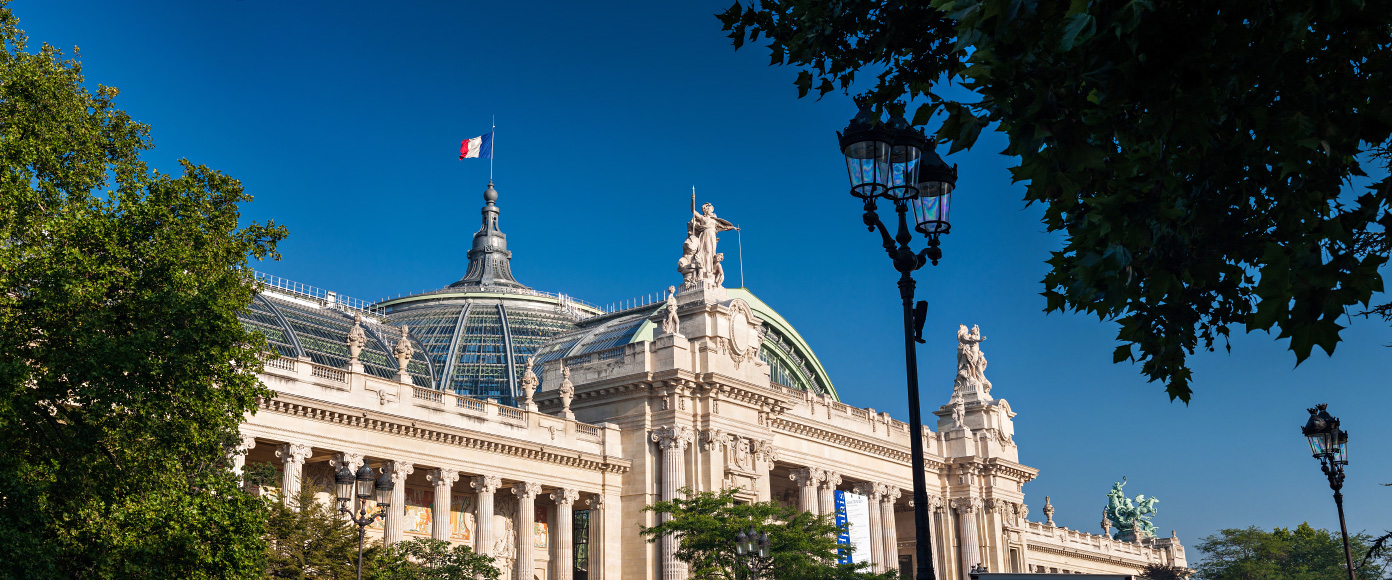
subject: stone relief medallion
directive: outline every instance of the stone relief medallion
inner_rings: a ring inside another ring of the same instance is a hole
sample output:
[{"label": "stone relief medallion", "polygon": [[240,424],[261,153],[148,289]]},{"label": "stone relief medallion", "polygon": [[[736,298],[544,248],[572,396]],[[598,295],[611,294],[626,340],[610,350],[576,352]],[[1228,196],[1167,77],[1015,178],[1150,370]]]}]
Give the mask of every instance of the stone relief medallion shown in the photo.
[{"label": "stone relief medallion", "polygon": [[735,299],[730,302],[731,312],[729,316],[730,323],[728,343],[730,356],[738,369],[743,361],[756,357],[759,344],[755,341],[760,335],[758,329],[763,324],[755,325],[753,313],[744,301]]}]

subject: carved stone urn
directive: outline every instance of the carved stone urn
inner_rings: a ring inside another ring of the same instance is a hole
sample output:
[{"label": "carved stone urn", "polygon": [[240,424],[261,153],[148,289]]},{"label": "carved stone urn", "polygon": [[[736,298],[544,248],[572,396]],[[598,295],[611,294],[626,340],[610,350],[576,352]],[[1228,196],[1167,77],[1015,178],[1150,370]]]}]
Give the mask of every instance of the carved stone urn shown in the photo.
[{"label": "carved stone urn", "polygon": [[570,408],[574,395],[574,387],[570,379],[570,373],[569,368],[562,366],[562,381],[558,389],[562,403],[562,412],[565,417],[569,419],[573,419],[574,415]]}]

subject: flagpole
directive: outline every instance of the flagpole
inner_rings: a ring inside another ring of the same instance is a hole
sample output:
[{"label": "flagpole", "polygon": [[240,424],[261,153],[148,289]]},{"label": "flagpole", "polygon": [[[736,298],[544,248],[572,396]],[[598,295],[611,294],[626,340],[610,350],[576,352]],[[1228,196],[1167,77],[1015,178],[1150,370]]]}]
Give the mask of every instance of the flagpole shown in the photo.
[{"label": "flagpole", "polygon": [[490,148],[490,185],[493,181],[493,159],[495,155],[494,151],[496,150],[496,115],[493,115],[491,123]]},{"label": "flagpole", "polygon": [[742,245],[742,232],[736,224],[738,249],[740,277],[740,287],[743,288],[745,287],[743,275]]}]

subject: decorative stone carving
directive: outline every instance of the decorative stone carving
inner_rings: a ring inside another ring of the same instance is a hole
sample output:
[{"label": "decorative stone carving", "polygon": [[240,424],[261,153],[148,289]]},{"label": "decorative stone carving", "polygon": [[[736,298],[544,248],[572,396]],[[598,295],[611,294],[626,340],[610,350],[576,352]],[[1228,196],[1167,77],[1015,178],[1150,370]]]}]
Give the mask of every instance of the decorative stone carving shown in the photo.
[{"label": "decorative stone carving", "polygon": [[694,435],[692,431],[689,427],[681,426],[676,426],[670,427],[664,426],[653,430],[651,436],[651,440],[659,445],[664,452],[670,449],[674,449],[677,451],[685,450],[690,443],[694,440]]},{"label": "decorative stone carving", "polygon": [[414,348],[408,336],[408,325],[402,325],[400,337],[394,345],[393,352],[398,364],[398,380],[402,382],[410,382],[410,377],[407,370],[410,360],[414,354]]},{"label": "decorative stone carving", "polygon": [[754,454],[752,448],[752,443],[750,439],[743,437],[737,437],[734,445],[733,460],[734,466],[747,472],[752,471]]},{"label": "decorative stone carving", "polygon": [[537,408],[533,398],[536,389],[540,381],[533,369],[535,356],[528,356],[526,363],[526,368],[521,383],[524,394],[524,408],[530,411],[535,411]]},{"label": "decorative stone carving", "polygon": [[1046,503],[1042,510],[1046,518],[1045,524],[1049,526],[1053,526],[1055,525],[1052,518],[1055,510],[1051,503],[1050,497],[1046,495]]},{"label": "decorative stone carving", "polygon": [[501,480],[498,476],[484,475],[472,477],[470,484],[477,492],[482,493],[493,494],[500,488]]},{"label": "decorative stone carving", "polygon": [[965,406],[960,393],[954,391],[950,404],[952,407],[952,413],[955,429],[967,430],[965,423]]},{"label": "decorative stone carving", "polygon": [[235,447],[227,450],[227,454],[232,466],[232,471],[240,479],[244,470],[247,453],[256,446],[256,440],[254,436],[246,435],[241,435]]},{"label": "decorative stone carving", "polygon": [[702,205],[702,211],[697,213],[695,203],[694,187],[691,202],[692,219],[687,224],[688,236],[683,245],[683,254],[678,263],[678,270],[683,276],[682,289],[720,287],[723,277],[717,282],[717,269],[719,262],[717,258],[718,232],[739,229],[730,222],[716,216],[712,204],[708,203]]},{"label": "decorative stone carving", "polygon": [[347,466],[354,475],[363,464],[365,459],[363,454],[345,452],[341,452],[334,455],[330,460],[330,464],[335,474],[343,467]]},{"label": "decorative stone carving", "polygon": [[571,403],[574,397],[575,390],[573,384],[570,379],[570,370],[562,362],[562,367],[561,371],[562,377],[562,381],[558,389],[562,404],[562,415],[569,419],[573,419],[574,415],[570,408]]},{"label": "decorative stone carving", "polygon": [[668,291],[668,295],[665,302],[666,314],[661,326],[662,333],[673,335],[679,334],[680,328],[680,321],[677,312],[677,302],[675,298],[675,286],[669,286]]},{"label": "decorative stone carving", "polygon": [[1103,535],[1110,537],[1110,530],[1112,526],[1112,523],[1108,516],[1108,510],[1104,507],[1102,519],[1100,523],[1103,530]]},{"label": "decorative stone carving", "polygon": [[362,315],[354,314],[354,323],[347,334],[346,343],[349,349],[350,355],[350,363],[357,362],[360,354],[367,342],[367,336],[361,325],[362,319]]},{"label": "decorative stone carving", "polygon": [[755,458],[766,463],[771,463],[777,460],[778,455],[777,450],[773,445],[772,440],[754,441],[751,440],[752,446],[752,452]]},{"label": "decorative stone carving", "polygon": [[572,488],[559,488],[548,495],[548,496],[558,504],[571,504],[579,498],[579,492]]},{"label": "decorative stone carving", "polygon": [[760,343],[756,340],[759,336],[758,327],[762,325],[754,315],[748,305],[742,300],[737,299],[730,302],[729,327],[730,334],[726,350],[735,364],[737,370],[745,360],[757,359]]},{"label": "decorative stone carving", "polygon": [[958,337],[958,372],[954,382],[954,395],[960,394],[966,402],[988,402],[994,399],[989,395],[991,385],[984,375],[986,360],[980,348],[980,343],[986,339],[981,333],[978,326],[973,326],[970,331],[964,324],[959,326]]}]

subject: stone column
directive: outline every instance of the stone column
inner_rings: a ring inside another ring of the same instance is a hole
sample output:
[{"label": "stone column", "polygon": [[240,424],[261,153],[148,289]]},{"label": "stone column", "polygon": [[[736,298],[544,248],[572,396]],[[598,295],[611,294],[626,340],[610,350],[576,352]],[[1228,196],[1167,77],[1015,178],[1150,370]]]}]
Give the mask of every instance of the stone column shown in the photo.
[{"label": "stone column", "polygon": [[825,476],[818,490],[819,494],[820,514],[824,516],[830,516],[834,519],[836,513],[834,493],[843,480],[839,474],[829,471],[825,471]]},{"label": "stone column", "polygon": [[976,522],[976,514],[981,506],[981,498],[958,498],[952,500],[952,507],[958,511],[961,527],[961,551],[962,555],[961,568],[961,578],[969,578],[970,570],[981,562]]},{"label": "stone column", "polygon": [[877,573],[884,571],[883,562],[884,551],[882,546],[883,540],[880,517],[880,510],[876,509],[880,499],[882,485],[865,482],[855,484],[854,492],[867,497],[869,506],[869,534],[871,543],[870,558],[870,572]]},{"label": "stone column", "polygon": [[474,552],[484,555],[492,555],[493,545],[493,520],[495,493],[500,486],[500,478],[496,476],[481,475],[471,479],[471,486],[476,491],[475,512],[476,523]]},{"label": "stone column", "polygon": [[516,536],[516,558],[514,576],[513,580],[534,580],[534,558],[533,554],[535,527],[535,497],[541,490],[540,484],[527,482],[519,482],[512,486],[512,493],[518,497],[518,511],[515,524]]},{"label": "stone column", "polygon": [[549,495],[556,502],[555,521],[555,544],[554,556],[552,560],[553,580],[572,580],[574,559],[573,554],[573,521],[572,504],[580,495],[575,489],[560,488]]},{"label": "stone column", "polygon": [[391,495],[390,505],[384,521],[384,545],[390,545],[403,540],[403,526],[405,514],[405,483],[408,475],[414,471],[413,464],[402,461],[390,461],[388,469],[394,486]]},{"label": "stone column", "polygon": [[[650,438],[658,444],[662,452],[662,474],[660,500],[669,501],[677,498],[679,489],[684,485],[684,451],[693,439],[693,433],[688,427],[674,426],[654,429]],[[669,536],[661,539],[661,564],[662,576],[660,580],[686,580],[686,566],[675,557],[679,540]],[[662,521],[667,521],[671,516],[663,515]]]},{"label": "stone column", "polygon": [[948,568],[950,539],[944,522],[948,521],[943,500],[939,495],[929,495],[930,513],[932,517],[931,523],[933,527],[930,533],[933,540],[933,570],[935,578],[946,578],[944,570]]},{"label": "stone column", "polygon": [[434,499],[432,507],[432,535],[433,539],[449,541],[451,532],[451,504],[452,484],[460,479],[457,471],[441,468],[430,470],[426,478],[434,485]]},{"label": "stone column", "polygon": [[819,514],[817,491],[818,484],[825,479],[825,473],[820,469],[813,467],[805,467],[792,470],[789,477],[799,489],[798,509],[809,512],[815,515]]},{"label": "stone column", "polygon": [[586,502],[590,510],[589,521],[590,528],[589,547],[590,558],[589,563],[589,580],[604,580],[605,534],[605,496],[601,494],[596,494]]},{"label": "stone column", "polygon": [[884,559],[886,570],[893,571],[898,567],[897,528],[894,509],[896,500],[901,496],[901,490],[895,486],[886,485],[880,502],[881,515],[880,519],[883,536],[882,544],[884,549]]},{"label": "stone column", "polygon": [[232,472],[240,479],[242,478],[246,460],[246,455],[256,444],[255,436],[241,436],[237,447],[229,454],[232,465]]},{"label": "stone column", "polygon": [[282,473],[281,502],[291,505],[297,502],[301,488],[303,464],[311,454],[311,446],[302,444],[289,443],[278,446],[274,455],[281,460],[283,465]]}]

